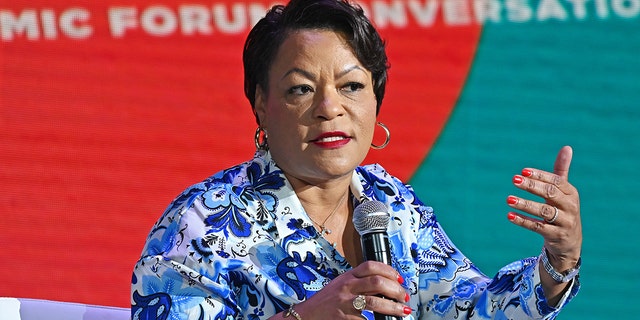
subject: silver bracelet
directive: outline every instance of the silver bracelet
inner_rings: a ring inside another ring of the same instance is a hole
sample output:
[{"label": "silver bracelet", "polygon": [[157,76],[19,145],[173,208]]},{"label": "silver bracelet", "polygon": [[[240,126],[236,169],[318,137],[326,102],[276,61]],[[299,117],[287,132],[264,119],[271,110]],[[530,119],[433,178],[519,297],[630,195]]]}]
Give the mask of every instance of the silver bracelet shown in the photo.
[{"label": "silver bracelet", "polygon": [[297,313],[294,309],[295,304],[291,304],[287,310],[283,313],[283,318],[287,318],[291,316],[295,318],[297,320],[302,320],[301,316]]},{"label": "silver bracelet", "polygon": [[547,252],[546,248],[543,247],[540,257],[541,261],[546,272],[550,275],[552,279],[559,283],[565,283],[570,281],[574,278],[579,275],[580,268],[581,264],[581,258],[578,259],[576,266],[564,272],[560,272],[556,271],[551,264],[548,259]]}]

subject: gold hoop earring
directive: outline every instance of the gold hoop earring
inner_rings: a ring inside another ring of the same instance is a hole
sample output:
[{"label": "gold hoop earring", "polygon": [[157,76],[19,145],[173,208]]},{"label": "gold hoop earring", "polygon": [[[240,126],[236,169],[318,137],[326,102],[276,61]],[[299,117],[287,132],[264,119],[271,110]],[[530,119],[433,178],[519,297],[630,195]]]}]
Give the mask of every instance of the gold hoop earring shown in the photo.
[{"label": "gold hoop earring", "polygon": [[[257,150],[268,150],[267,135],[266,131],[264,131],[260,126],[256,129],[254,137],[254,143],[256,147]],[[260,141],[261,137],[262,135],[262,141]]]},{"label": "gold hoop earring", "polygon": [[380,126],[385,132],[386,134],[386,138],[383,144],[379,145],[375,145],[372,143],[371,142],[371,147],[374,149],[382,149],[386,147],[390,141],[390,132],[388,128],[381,122],[377,122],[376,124]]}]

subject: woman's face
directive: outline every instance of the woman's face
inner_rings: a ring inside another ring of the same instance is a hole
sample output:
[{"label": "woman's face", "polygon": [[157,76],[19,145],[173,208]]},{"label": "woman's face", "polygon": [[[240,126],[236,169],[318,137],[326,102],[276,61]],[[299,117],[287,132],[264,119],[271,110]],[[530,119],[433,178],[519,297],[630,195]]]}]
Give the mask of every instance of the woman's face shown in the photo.
[{"label": "woman's face", "polygon": [[291,33],[281,46],[269,70],[269,84],[268,93],[259,87],[256,94],[256,109],[261,125],[268,134],[268,144],[273,158],[281,169],[289,176],[310,184],[314,184],[348,175],[364,160],[372,141],[376,118],[376,99],[373,89],[371,73],[363,67],[341,35],[329,30],[304,29]]}]

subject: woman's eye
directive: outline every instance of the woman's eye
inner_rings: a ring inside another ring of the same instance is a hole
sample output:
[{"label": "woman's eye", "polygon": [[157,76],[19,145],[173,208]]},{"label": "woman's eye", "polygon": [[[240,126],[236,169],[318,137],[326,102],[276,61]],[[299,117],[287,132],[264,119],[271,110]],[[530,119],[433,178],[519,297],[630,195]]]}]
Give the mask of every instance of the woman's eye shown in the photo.
[{"label": "woman's eye", "polygon": [[351,82],[349,83],[343,87],[344,90],[352,92],[358,91],[364,89],[364,84],[356,82]]},{"label": "woman's eye", "polygon": [[313,91],[313,90],[310,86],[306,85],[299,85],[291,88],[288,91],[289,94],[298,95],[303,95]]}]

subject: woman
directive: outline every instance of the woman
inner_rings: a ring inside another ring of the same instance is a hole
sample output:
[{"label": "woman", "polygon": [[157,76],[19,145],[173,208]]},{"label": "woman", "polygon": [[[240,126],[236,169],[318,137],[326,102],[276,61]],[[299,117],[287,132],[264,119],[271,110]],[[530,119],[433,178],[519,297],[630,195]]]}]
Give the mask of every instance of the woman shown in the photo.
[{"label": "woman", "polygon": [[[411,319],[530,319],[553,318],[577,292],[581,236],[578,192],[567,180],[572,150],[565,146],[557,157],[554,173],[528,168],[514,178],[514,185],[546,200],[545,204],[509,195],[507,204],[530,215],[509,213],[508,220],[544,236],[544,248],[540,257],[529,258],[509,264],[490,280],[454,247],[437,222],[431,208],[420,203],[412,189],[390,175],[379,165],[359,166],[372,146],[373,134],[386,83],[387,60],[382,40],[360,9],[341,1],[293,1],[286,6],[275,6],[250,32],[244,50],[245,90],[257,120],[256,145],[258,149],[252,160],[222,171],[188,189],[175,200],[152,229],[132,279],[132,318],[142,319],[359,319],[373,312]],[[370,199],[386,203],[392,219],[387,229],[392,255],[392,266],[372,261],[364,262],[359,238],[352,221],[353,208]]]}]

